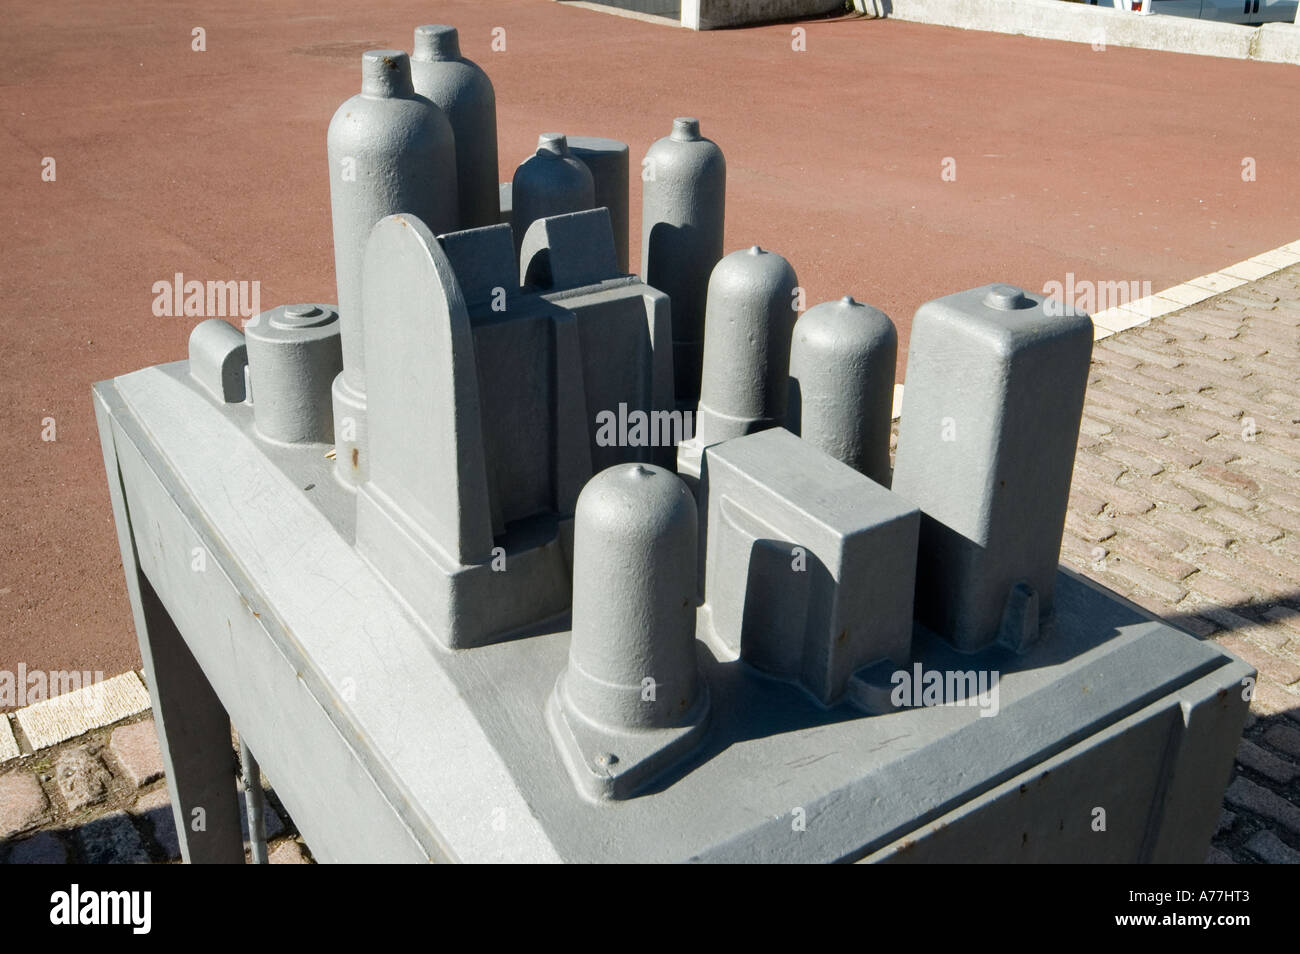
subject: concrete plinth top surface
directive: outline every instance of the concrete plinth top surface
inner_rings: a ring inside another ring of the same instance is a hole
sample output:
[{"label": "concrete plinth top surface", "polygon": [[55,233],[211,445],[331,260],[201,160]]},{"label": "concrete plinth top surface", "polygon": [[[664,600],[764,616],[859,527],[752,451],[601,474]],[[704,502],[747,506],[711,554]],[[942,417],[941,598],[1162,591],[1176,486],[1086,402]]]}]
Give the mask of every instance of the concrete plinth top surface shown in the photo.
[{"label": "concrete plinth top surface", "polygon": [[[792,50],[790,25],[698,34],[539,0],[501,4],[451,0],[437,17],[458,27],[462,53],[484,67],[496,87],[502,180],[533,150],[540,131],[571,128],[628,142],[634,164],[677,116],[695,115],[728,157],[727,248],[768,246],[794,263],[810,304],[851,294],[885,311],[899,324],[902,370],[910,316],[920,302],[997,277],[1036,290],[1049,280],[1148,281],[1158,290],[1297,238],[1297,71],[1289,66],[1053,42],[884,21],[836,20],[805,23],[806,51]],[[428,7],[410,1],[376,10],[330,0],[288,0],[273,7],[245,0],[201,11],[165,6],[143,13],[124,0],[87,5],[57,0],[7,7],[0,45],[7,80],[0,88],[0,207],[3,211],[0,348],[8,357],[0,422],[11,439],[0,483],[0,622],[5,662],[43,669],[123,670],[138,666],[90,402],[88,383],[185,356],[188,333],[204,317],[155,315],[156,282],[257,282],[261,309],[299,301],[335,301],[324,133],[335,107],[355,92],[361,52],[409,45],[413,28],[429,19]],[[630,230],[639,235],[639,183],[633,175]],[[41,440],[44,418],[56,420],[57,441]],[[1246,157],[1257,161],[1257,181],[1241,179]],[[55,159],[56,180],[42,180],[44,158]],[[955,160],[955,181],[941,178],[948,157]]]}]

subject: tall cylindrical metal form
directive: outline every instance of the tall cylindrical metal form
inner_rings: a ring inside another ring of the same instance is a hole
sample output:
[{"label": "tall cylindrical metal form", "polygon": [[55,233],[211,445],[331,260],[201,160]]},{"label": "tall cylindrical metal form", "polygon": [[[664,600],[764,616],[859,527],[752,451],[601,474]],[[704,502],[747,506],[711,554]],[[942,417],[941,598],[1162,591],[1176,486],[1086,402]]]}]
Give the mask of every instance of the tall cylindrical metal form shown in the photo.
[{"label": "tall cylindrical metal form", "polygon": [[424,25],[416,28],[411,63],[412,80],[415,92],[426,97],[445,112],[454,132],[459,205],[459,229],[465,229],[492,225],[499,223],[498,146],[495,94],[491,81],[481,68],[461,55],[456,28],[444,25]]},{"label": "tall cylindrical metal form", "polygon": [[595,208],[595,185],[591,171],[570,152],[566,136],[558,133],[545,133],[539,136],[537,151],[517,167],[512,182],[512,225],[517,259],[528,227],[537,219]]},{"label": "tall cylindrical metal form", "polygon": [[694,435],[701,448],[783,423],[786,409],[791,338],[797,316],[794,306],[798,281],[794,270],[782,256],[756,247],[729,254],[715,266],[708,284],[702,385]]},{"label": "tall cylindrical metal form", "polygon": [[362,54],[362,92],[343,103],[333,116],[327,133],[336,275],[344,364],[344,369],[334,386],[335,420],[347,421],[346,434],[337,444],[340,480],[348,487],[363,481],[369,469],[364,452],[365,416],[365,377],[361,277],[365,244],[374,225],[388,215],[405,211],[420,218],[435,234],[458,230],[458,213],[455,144],[451,123],[436,105],[413,91],[408,54],[393,50],[374,50]]},{"label": "tall cylindrical metal form", "polygon": [[594,179],[594,206],[609,208],[619,268],[626,273],[629,267],[629,149],[627,144],[617,140],[597,137],[567,137],[571,153],[588,167]]},{"label": "tall cylindrical metal form", "polygon": [[697,118],[675,118],[672,134],[653,143],[642,164],[643,193],[641,275],[645,282],[670,296],[673,330],[675,391],[679,407],[694,407],[699,398],[707,289],[711,272],[722,256],[725,206],[726,164],[718,145],[701,136]]},{"label": "tall cylindrical metal form", "polygon": [[697,508],[688,488],[672,472],[653,465],[621,464],[602,471],[585,485],[576,504],[571,645],[561,696],[565,709],[596,725],[614,730],[675,727],[696,718],[700,691],[695,651]]},{"label": "tall cylindrical metal form", "polygon": [[887,488],[890,481],[889,445],[897,346],[897,331],[887,314],[847,296],[837,301],[822,303],[806,311],[795,323],[790,358],[786,427],[825,452]]},{"label": "tall cylindrical metal form", "polygon": [[328,305],[300,304],[279,307],[260,314],[247,324],[245,331],[256,432],[269,440],[284,443],[333,442],[334,436],[331,391],[332,383],[343,367],[338,314]]}]

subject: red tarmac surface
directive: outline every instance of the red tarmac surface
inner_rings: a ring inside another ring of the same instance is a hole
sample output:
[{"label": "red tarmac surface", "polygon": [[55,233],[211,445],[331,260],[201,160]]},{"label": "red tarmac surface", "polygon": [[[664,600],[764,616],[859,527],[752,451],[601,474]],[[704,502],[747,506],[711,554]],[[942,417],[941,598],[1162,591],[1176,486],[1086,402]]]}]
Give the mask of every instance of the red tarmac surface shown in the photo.
[{"label": "red tarmac surface", "polygon": [[[152,284],[178,273],[201,280],[261,281],[261,304],[335,299],[324,134],[335,106],[359,89],[359,53],[373,47],[409,48],[413,26],[430,21],[458,25],[464,53],[487,69],[497,90],[503,180],[544,131],[617,137],[630,143],[634,164],[677,115],[695,115],[729,160],[727,250],[761,243],[791,260],[812,303],[850,293],[892,314],[905,344],[911,314],[923,300],[999,279],[1036,289],[1053,280],[1150,281],[1155,291],[1300,238],[1300,67],[1033,40],[884,21],[838,20],[807,23],[807,52],[792,52],[790,25],[698,34],[543,1],[360,4],[323,0],[222,0],[195,8],[153,0],[4,2],[0,9],[0,351],[4,356],[0,414],[6,445],[0,472],[0,668],[121,670],[139,666],[88,389],[95,381],[184,356],[193,318],[154,318]],[[491,53],[491,29],[505,27],[507,51]],[[205,28],[207,52],[191,52],[191,29]],[[1242,182],[1242,158],[1256,159],[1258,182]],[[40,180],[45,156],[56,158],[57,181]],[[45,417],[57,421],[57,442],[40,440]],[[956,182],[941,181],[943,158],[956,159]],[[634,181],[632,230],[639,237],[639,191]]]}]

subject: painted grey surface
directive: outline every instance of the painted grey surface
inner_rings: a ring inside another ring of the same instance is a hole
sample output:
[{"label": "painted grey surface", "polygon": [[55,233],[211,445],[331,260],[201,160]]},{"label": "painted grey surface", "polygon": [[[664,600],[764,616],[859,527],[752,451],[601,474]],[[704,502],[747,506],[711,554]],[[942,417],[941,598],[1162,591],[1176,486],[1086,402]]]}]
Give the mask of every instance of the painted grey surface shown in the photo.
[{"label": "painted grey surface", "polygon": [[619,269],[626,274],[629,267],[629,149],[626,143],[608,138],[580,136],[568,136],[567,140],[571,153],[591,171],[594,183],[594,206],[608,208],[613,231]]},{"label": "painted grey surface", "polygon": [[1090,316],[1062,306],[1059,317],[1046,312],[1043,297],[1006,285],[988,285],[922,304],[914,317],[892,489],[923,512],[916,598],[918,619],[965,650],[980,650],[1001,636],[1020,642],[1036,637],[1039,624],[1050,625],[1053,590],[1093,340]]},{"label": "painted grey surface", "polygon": [[523,237],[520,255],[519,284],[549,291],[597,284],[625,273],[618,263],[609,210],[602,208],[538,219],[533,222]]},{"label": "painted grey surface", "polygon": [[350,486],[362,482],[368,473],[362,290],[363,251],[371,228],[384,217],[398,212],[414,213],[438,233],[459,229],[455,139],[450,122],[436,105],[413,91],[408,54],[394,50],[371,50],[362,55],[362,92],[344,102],[333,115],[327,137],[336,278],[344,364],[343,377],[335,387],[334,420],[350,419],[355,434],[339,457],[338,477]]},{"label": "painted grey surface", "polygon": [[[822,708],[804,691],[700,645],[700,677],[709,688],[713,717],[696,755],[633,799],[600,803],[579,796],[541,716],[570,652],[564,621],[517,640],[449,654],[430,642],[348,540],[346,515],[353,499],[304,448],[267,448],[251,432],[251,409],[237,405],[220,412],[189,378],[183,364],[142,371],[99,387],[120,448],[152,465],[126,467],[134,533],[148,557],[143,570],[168,591],[205,674],[248,739],[317,857],[326,860],[446,857],[468,860],[853,860],[880,850],[963,806],[978,816],[1006,781],[1100,744],[1111,745],[1105,765],[1150,765],[1178,782],[1156,806],[1150,786],[1135,789],[1153,811],[1183,799],[1217,806],[1245,713],[1240,682],[1251,670],[1216,647],[1160,624],[1064,571],[1057,581],[1058,634],[1020,656],[994,648],[978,662],[919,630],[911,658],[927,669],[1000,668],[1000,715],[981,719],[973,707],[911,708],[872,716],[849,704]],[[1076,840],[1053,859],[1144,860],[1142,824],[1088,840],[1091,815],[1070,813],[1066,821]],[[1205,706],[1203,765],[1183,764],[1182,748],[1131,730],[1145,720],[1180,718],[1183,697]],[[985,827],[943,856],[975,861],[1022,837],[1020,828]],[[216,572],[194,574],[186,559],[196,540],[210,547]],[[1209,829],[1177,839],[1179,860],[1200,860]],[[1126,792],[1107,776],[1074,800]],[[791,827],[795,806],[805,809],[806,830]]]},{"label": "painted grey surface", "polygon": [[883,312],[847,297],[817,305],[805,312],[796,322],[790,349],[789,393],[785,426],[815,446],[886,487],[891,484],[890,449],[893,391],[897,354],[897,332],[891,320]]},{"label": "painted grey surface", "polygon": [[246,344],[243,333],[222,319],[212,318],[201,322],[195,326],[188,339],[188,349],[190,373],[214,399],[227,403],[240,403],[246,399],[247,384],[245,371],[248,363]]},{"label": "painted grey surface", "polygon": [[784,421],[787,402],[791,338],[797,315],[795,309],[798,280],[791,265],[781,256],[756,246],[731,253],[716,264],[709,278],[704,337],[703,372],[694,436],[679,448],[677,470],[693,479],[699,476],[702,451],[710,445],[778,425]]},{"label": "painted grey surface", "polygon": [[[717,231],[707,336],[677,337],[672,320],[691,300],[621,272],[609,207],[587,204],[464,231],[399,208],[348,233],[362,248],[356,352],[323,315],[263,316],[247,338],[223,322],[198,327],[186,362],[144,369],[93,390],[125,574],[187,860],[243,859],[228,733],[232,719],[320,861],[490,861],[1201,860],[1246,715],[1245,665],[1056,566],[1091,339],[1087,315],[1047,316],[1038,297],[995,285],[928,303],[915,320],[898,468],[892,491],[855,468],[852,448],[874,448],[893,331],[884,315],[844,301],[811,310],[791,366],[794,270],[778,256],[743,251],[719,264],[724,166],[692,121],[679,121],[645,206],[663,213],[644,237],[663,263],[698,266]],[[701,480],[670,472],[678,449],[668,425],[682,398],[676,356],[699,363],[706,347]],[[591,172],[545,136],[530,206]],[[402,126],[384,111],[437,109],[405,93],[358,104],[378,141]],[[950,700],[902,699],[892,689],[930,672],[963,691]],[[376,82],[401,86],[401,53],[368,58]],[[799,418],[807,439],[785,430],[793,366]],[[1125,806],[1101,838],[1092,828],[1096,806]],[[318,440],[332,405],[336,465]],[[327,398],[331,338],[344,360]],[[206,831],[185,830],[196,807],[208,812]]]},{"label": "painted grey surface", "polygon": [[825,705],[840,700],[855,670],[886,659],[901,667],[909,661],[912,636],[914,573],[920,515],[914,506],[780,427],[709,447],[699,494],[707,513],[704,596],[714,641],[763,671],[797,681]]},{"label": "painted grey surface", "polygon": [[579,498],[575,516],[574,575],[572,630],[568,662],[546,709],[552,735],[581,792],[596,798],[625,797],[687,754],[703,733],[708,713],[708,692],[699,679],[695,646],[697,515],[695,502],[686,485],[667,469],[641,464],[621,464],[602,471],[587,483]]},{"label": "painted grey surface", "polygon": [[668,295],[672,303],[675,391],[679,407],[693,409],[699,400],[707,291],[712,270],[722,257],[725,210],[726,164],[720,147],[701,135],[699,121],[691,117],[675,118],[671,134],[651,145],[642,163],[642,207],[641,274],[644,281]]},{"label": "painted grey surface", "polygon": [[566,137],[559,133],[540,134],[536,151],[516,168],[512,181],[512,208],[511,217],[517,254],[529,228],[537,219],[589,209],[595,206],[595,184],[590,170],[570,152]]},{"label": "painted grey surface", "polygon": [[344,369],[337,311],[331,305],[307,303],[277,307],[253,317],[245,327],[252,398],[257,429],[267,439],[289,443],[333,443],[334,433],[331,391],[333,381]]},{"label": "painted grey surface", "polygon": [[430,100],[444,112],[452,127],[455,142],[459,227],[463,229],[482,227],[498,223],[500,210],[497,179],[498,149],[495,95],[491,81],[479,66],[461,55],[457,29],[444,25],[425,25],[415,28],[411,61],[411,74],[414,91]]}]

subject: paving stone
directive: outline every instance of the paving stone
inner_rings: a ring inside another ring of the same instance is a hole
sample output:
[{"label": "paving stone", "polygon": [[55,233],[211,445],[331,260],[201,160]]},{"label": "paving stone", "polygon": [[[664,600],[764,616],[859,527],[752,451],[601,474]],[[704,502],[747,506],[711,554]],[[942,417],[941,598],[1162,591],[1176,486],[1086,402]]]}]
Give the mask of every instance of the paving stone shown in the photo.
[{"label": "paving stone", "polygon": [[1235,864],[1236,862],[1226,853],[1217,847],[1211,846],[1208,852],[1205,864]]},{"label": "paving stone", "polygon": [[0,839],[7,838],[36,824],[49,808],[49,802],[33,771],[16,767],[0,776]]},{"label": "paving stone", "polygon": [[125,772],[127,778],[136,787],[143,787],[164,776],[163,760],[153,718],[114,729],[111,737],[110,748]]},{"label": "paving stone", "polygon": [[1245,606],[1255,599],[1251,594],[1232,584],[1213,576],[1202,570],[1188,579],[1188,586],[1200,595],[1221,606]]},{"label": "paving stone", "polygon": [[[1170,475],[1170,480],[1177,482],[1206,502],[1215,501],[1231,508],[1246,512],[1255,508],[1254,502],[1235,492],[1212,482],[1197,475],[1197,471],[1190,472],[1178,472]],[[1203,470],[1206,464],[1197,470]]]},{"label": "paving stone", "polygon": [[1146,404],[1119,395],[1103,388],[1094,388],[1087,391],[1087,403],[1093,407],[1100,406],[1124,414],[1135,415],[1141,412],[1146,408]]},{"label": "paving stone", "polygon": [[1068,509],[1073,512],[1094,516],[1101,513],[1105,506],[1105,501],[1097,497],[1079,492],[1072,487],[1068,499]]},{"label": "paving stone", "polygon": [[1266,829],[1257,832],[1247,841],[1244,848],[1262,860],[1272,864],[1300,864],[1300,852],[1288,846],[1271,831]]},{"label": "paving stone", "polygon": [[1137,398],[1138,395],[1148,395],[1161,396],[1170,394],[1174,389],[1173,384],[1146,374],[1142,371],[1113,365],[1107,365],[1090,379],[1090,384],[1094,382],[1113,389],[1118,393]]},{"label": "paving stone", "polygon": [[0,712],[0,763],[6,762],[19,757],[21,753],[7,715]]},{"label": "paving stone", "polygon": [[1260,681],[1255,684],[1250,707],[1252,712],[1261,716],[1283,716],[1300,724],[1300,697],[1265,681]]},{"label": "paving stone", "polygon": [[1300,759],[1300,730],[1286,725],[1271,725],[1265,732],[1263,739],[1266,744],[1294,759]]},{"label": "paving stone", "polygon": [[166,860],[180,859],[181,855],[173,810],[167,786],[160,786],[154,790],[139,797],[131,810],[134,815],[146,823],[155,840],[163,850]]},{"label": "paving stone", "polygon": [[68,860],[68,853],[66,847],[61,840],[48,831],[42,831],[15,844],[6,859],[6,864],[65,864]]},{"label": "paving stone", "polygon": [[304,864],[308,863],[296,841],[292,839],[288,839],[279,843],[268,851],[268,863],[273,864]]},{"label": "paving stone", "polygon": [[1154,509],[1155,504],[1142,495],[1121,487],[1107,484],[1085,471],[1076,470],[1073,479],[1072,488],[1077,488],[1082,494],[1105,501],[1110,509],[1118,513],[1139,515]]},{"label": "paving stone", "polygon": [[[1105,582],[1114,577],[1118,577],[1160,598],[1170,605],[1176,604],[1187,596],[1187,589],[1160,578],[1140,567],[1128,562],[1117,560],[1107,562],[1102,570],[1098,571],[1096,578]],[[1120,593],[1125,591],[1120,587]]]},{"label": "paving stone", "polygon": [[1165,468],[1163,463],[1145,453],[1136,451],[1112,441],[1099,443],[1096,447],[1096,451],[1124,465],[1130,470],[1145,477],[1152,477],[1164,472]]},{"label": "paving stone", "polygon": [[1290,588],[1285,586],[1270,573],[1255,567],[1244,561],[1235,553],[1230,554],[1220,550],[1208,550],[1195,559],[1202,570],[1211,570],[1234,583],[1248,586],[1270,600],[1282,599],[1290,592]]},{"label": "paving stone", "polygon": [[1293,684],[1300,680],[1300,667],[1294,663],[1271,654],[1239,636],[1229,634],[1218,639],[1219,643],[1257,669],[1260,674],[1284,686]]},{"label": "paving stone", "polygon": [[1129,562],[1148,569],[1169,582],[1178,583],[1195,571],[1196,567],[1185,561],[1169,556],[1146,544],[1126,536],[1118,537],[1110,541],[1110,549],[1121,556],[1127,558]]},{"label": "paving stone", "polygon": [[1236,757],[1237,763],[1257,772],[1282,786],[1287,785],[1300,774],[1300,768],[1287,760],[1271,753],[1250,741],[1242,739]]},{"label": "paving stone", "polygon": [[1095,518],[1079,514],[1071,510],[1067,512],[1065,528],[1079,539],[1088,543],[1099,543],[1113,537],[1116,532],[1114,521]]},{"label": "paving stone", "polygon": [[1193,468],[1202,462],[1204,456],[1194,451],[1185,449],[1177,445],[1151,439],[1121,431],[1116,433],[1113,439],[1114,443],[1145,454],[1159,461],[1167,468],[1175,465],[1185,469]]},{"label": "paving stone", "polygon": [[1169,428],[1144,419],[1089,402],[1087,412],[1092,417],[1118,430],[1155,440],[1159,440],[1169,435]]},{"label": "paving stone", "polygon": [[1268,610],[1262,615],[1267,619],[1287,628],[1295,635],[1300,635],[1300,611],[1284,606],[1279,606]]},{"label": "paving stone", "polygon": [[1230,830],[1235,822],[1237,815],[1225,808],[1221,810],[1215,833],[1216,836]]},{"label": "paving stone", "polygon": [[1198,509],[1204,505],[1201,500],[1189,491],[1175,484],[1169,480],[1151,482],[1143,486],[1143,491],[1159,503],[1191,511]]},{"label": "paving stone", "polygon": [[1259,484],[1245,474],[1217,464],[1206,464],[1198,469],[1197,473],[1227,487],[1235,489],[1243,494],[1259,492],[1260,488]]},{"label": "paving stone", "polygon": [[74,830],[84,864],[132,864],[149,862],[150,858],[145,845],[126,812],[119,810],[84,822]]},{"label": "paving stone", "polygon": [[1094,356],[1100,351],[1106,355],[1105,360],[1110,360],[1117,355],[1123,358],[1128,358],[1141,364],[1148,364],[1171,370],[1183,364],[1182,360],[1176,356],[1126,342],[1120,341],[1113,337],[1107,339],[1093,350]]},{"label": "paving stone", "polygon": [[1075,467],[1085,470],[1098,479],[1108,483],[1113,483],[1127,472],[1127,468],[1123,465],[1088,451],[1082,451],[1076,455]]},{"label": "paving stone", "polygon": [[1248,538],[1265,543],[1273,542],[1282,536],[1282,530],[1257,518],[1254,514],[1244,515],[1236,511],[1221,507],[1210,507],[1201,515],[1236,533],[1239,537]]},{"label": "paving stone", "polygon": [[113,775],[96,752],[91,751],[91,746],[84,745],[68,749],[59,754],[54,765],[54,775],[58,788],[68,810],[73,812],[102,800],[107,796]]},{"label": "paving stone", "polygon": [[1159,522],[1199,542],[1218,549],[1226,549],[1235,541],[1235,537],[1201,519],[1199,513],[1194,515],[1165,510],[1161,510],[1158,515]]},{"label": "paving stone", "polygon": [[117,676],[25,707],[15,715],[28,741],[36,751],[132,716],[149,708],[150,702],[148,694],[134,670]]}]

